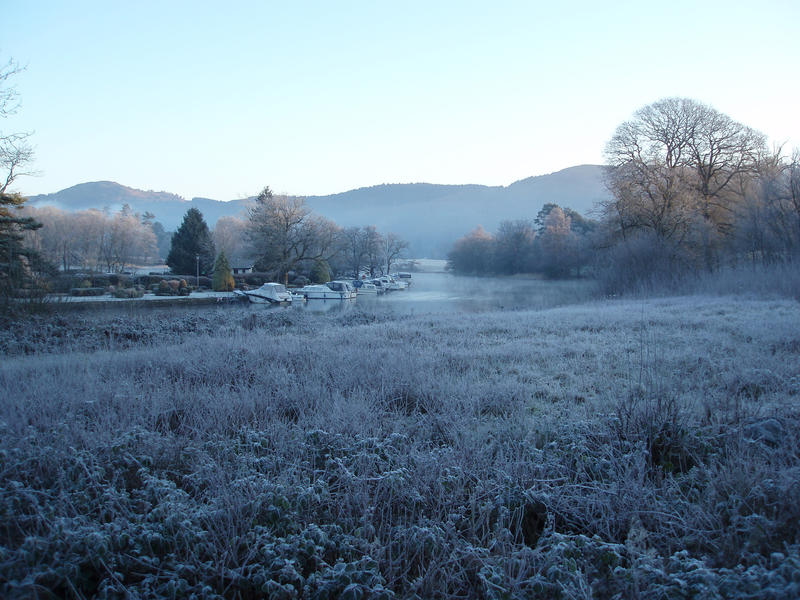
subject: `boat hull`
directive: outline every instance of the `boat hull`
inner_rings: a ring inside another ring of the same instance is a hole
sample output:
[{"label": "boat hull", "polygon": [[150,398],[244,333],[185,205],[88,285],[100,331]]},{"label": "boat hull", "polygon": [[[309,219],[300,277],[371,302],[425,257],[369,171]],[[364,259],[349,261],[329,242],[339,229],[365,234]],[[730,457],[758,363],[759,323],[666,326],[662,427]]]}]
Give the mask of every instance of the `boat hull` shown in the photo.
[{"label": "boat hull", "polygon": [[285,287],[279,284],[266,284],[255,290],[243,291],[239,290],[235,290],[235,294],[240,297],[246,297],[251,303],[258,304],[288,304],[292,302],[292,297],[290,293],[286,291]]},{"label": "boat hull", "polygon": [[307,300],[345,300],[355,298],[355,294],[351,292],[339,292],[331,290],[326,291],[319,291],[301,292]]},{"label": "boat hull", "polygon": [[356,298],[357,292],[350,284],[342,281],[333,281],[323,285],[322,284],[307,286],[297,291],[309,300],[347,300]]}]

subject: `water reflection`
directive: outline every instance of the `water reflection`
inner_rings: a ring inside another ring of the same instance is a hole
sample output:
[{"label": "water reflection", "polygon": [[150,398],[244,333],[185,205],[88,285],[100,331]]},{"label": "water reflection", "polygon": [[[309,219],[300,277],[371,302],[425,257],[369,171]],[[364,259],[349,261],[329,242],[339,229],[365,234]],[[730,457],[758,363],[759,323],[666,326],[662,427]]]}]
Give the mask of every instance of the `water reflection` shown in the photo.
[{"label": "water reflection", "polygon": [[315,313],[323,313],[352,310],[358,300],[354,299],[341,300],[335,299],[310,299],[303,302],[299,302],[293,303],[294,306]]},{"label": "water reflection", "polygon": [[392,292],[379,297],[358,297],[357,302],[360,307],[372,306],[390,308],[396,312],[417,313],[440,312],[477,312],[502,309],[544,308],[584,301],[592,296],[595,284],[588,280],[562,281],[550,281],[528,277],[520,278],[467,277],[445,273],[414,273],[411,287],[406,290]]}]

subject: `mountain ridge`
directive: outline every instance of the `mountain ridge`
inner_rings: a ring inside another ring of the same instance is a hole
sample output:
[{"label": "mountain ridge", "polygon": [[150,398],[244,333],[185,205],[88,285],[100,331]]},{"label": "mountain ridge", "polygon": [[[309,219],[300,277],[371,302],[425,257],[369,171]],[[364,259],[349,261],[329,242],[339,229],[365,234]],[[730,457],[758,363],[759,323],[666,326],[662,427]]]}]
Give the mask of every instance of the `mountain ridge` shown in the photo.
[{"label": "mountain ridge", "polygon": [[[548,174],[534,176],[515,181],[507,186],[489,186],[478,184],[432,184],[428,183],[380,184],[323,196],[305,196],[306,203],[313,211],[345,227],[373,225],[383,232],[393,232],[408,240],[415,256],[443,257],[456,240],[479,225],[492,232],[501,221],[509,219],[534,218],[543,204],[552,202],[584,214],[591,214],[599,202],[609,197],[602,180],[603,167],[598,165],[578,165]],[[53,206],[70,211],[86,210],[91,208],[117,210],[127,203],[137,213],[149,212],[169,230],[176,230],[188,208],[200,209],[211,229],[222,216],[242,216],[251,198],[224,201],[200,197],[187,200],[179,195],[164,191],[145,191],[109,181],[80,183],[55,193],[30,196],[29,203],[33,207]]]}]

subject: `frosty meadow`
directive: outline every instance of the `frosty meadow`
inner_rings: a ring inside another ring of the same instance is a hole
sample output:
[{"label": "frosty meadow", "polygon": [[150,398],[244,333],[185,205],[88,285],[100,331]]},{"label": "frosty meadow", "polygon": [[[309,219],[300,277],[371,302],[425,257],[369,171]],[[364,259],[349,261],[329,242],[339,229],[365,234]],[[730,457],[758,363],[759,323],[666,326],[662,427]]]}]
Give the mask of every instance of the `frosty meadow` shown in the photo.
[{"label": "frosty meadow", "polygon": [[6,335],[0,372],[1,588],[3,596],[269,598],[675,598],[793,597],[800,590],[798,413],[800,328],[796,298],[729,293],[727,281],[681,297],[611,300],[555,294],[537,308],[414,314],[377,305],[321,314],[298,310],[119,311],[27,320],[27,346],[14,346]]}]

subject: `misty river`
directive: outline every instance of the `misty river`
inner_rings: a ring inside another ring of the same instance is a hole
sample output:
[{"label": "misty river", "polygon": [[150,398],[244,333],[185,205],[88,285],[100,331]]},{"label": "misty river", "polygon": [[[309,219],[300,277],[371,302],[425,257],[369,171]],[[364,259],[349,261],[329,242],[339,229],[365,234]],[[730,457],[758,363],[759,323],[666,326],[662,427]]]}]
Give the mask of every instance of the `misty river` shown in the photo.
[{"label": "misty river", "polygon": [[352,309],[356,306],[362,309],[373,307],[377,310],[391,309],[396,312],[403,313],[479,312],[491,310],[530,308],[544,308],[578,302],[588,299],[591,295],[593,284],[588,280],[551,281],[528,277],[476,277],[437,272],[413,273],[411,286],[405,290],[389,292],[381,296],[361,295],[354,301],[326,300],[310,300],[298,305],[307,310],[321,312]]}]

